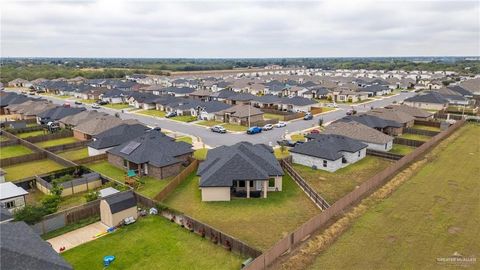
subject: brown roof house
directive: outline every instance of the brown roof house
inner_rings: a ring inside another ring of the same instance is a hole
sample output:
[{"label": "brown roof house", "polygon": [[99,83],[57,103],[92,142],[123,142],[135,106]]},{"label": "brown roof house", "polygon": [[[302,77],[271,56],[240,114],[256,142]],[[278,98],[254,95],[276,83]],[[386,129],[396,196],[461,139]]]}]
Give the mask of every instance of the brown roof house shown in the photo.
[{"label": "brown roof house", "polygon": [[[345,136],[362,142],[368,145],[368,149],[387,152],[390,151],[393,145],[393,140],[394,138],[379,131],[375,129],[354,121],[348,122],[336,122],[328,125],[323,133],[326,134],[333,134]],[[315,139],[315,134],[311,134],[307,135],[307,139]]]},{"label": "brown roof house", "polygon": [[263,121],[263,112],[259,109],[250,105],[245,105],[236,105],[230,108],[216,112],[215,115],[215,120],[218,121],[240,125],[248,125],[248,123],[252,124]]},{"label": "brown roof house", "polygon": [[101,200],[100,205],[100,210],[101,222],[107,226],[110,227],[118,226],[124,219],[129,218],[137,219],[138,215],[137,206],[136,200],[134,195],[131,191],[127,191],[129,192],[118,193],[108,196]]},{"label": "brown roof house", "polygon": [[119,118],[107,115],[102,115],[81,123],[74,127],[73,130],[74,137],[80,140],[90,140],[95,135],[97,135],[109,129],[117,126],[123,124],[138,124],[139,122],[133,119],[123,120]]},{"label": "brown roof house", "polygon": [[367,112],[367,115],[377,116],[378,117],[387,120],[394,121],[403,125],[403,127],[412,127],[414,124],[414,117],[402,111],[385,108],[378,108]]},{"label": "brown roof house", "polygon": [[88,121],[92,119],[98,118],[103,116],[107,116],[107,114],[94,111],[90,110],[86,110],[79,113],[78,114],[70,115],[60,119],[58,122],[59,122],[61,127],[64,128],[72,128],[80,124]]},{"label": "brown roof house", "polygon": [[411,116],[417,119],[425,120],[432,119],[434,118],[434,114],[430,112],[414,107],[401,104],[403,105],[394,105],[386,106],[385,108],[391,109],[395,111],[400,111],[410,115]]},{"label": "brown roof house", "polygon": [[181,171],[182,165],[187,163],[191,157],[193,152],[191,144],[183,142],[176,142],[174,138],[167,136],[158,129],[154,129],[148,131],[143,135],[134,139],[121,144],[111,149],[107,150],[108,161],[115,166],[127,170],[134,170],[139,176],[146,175],[161,179],[176,175]]}]

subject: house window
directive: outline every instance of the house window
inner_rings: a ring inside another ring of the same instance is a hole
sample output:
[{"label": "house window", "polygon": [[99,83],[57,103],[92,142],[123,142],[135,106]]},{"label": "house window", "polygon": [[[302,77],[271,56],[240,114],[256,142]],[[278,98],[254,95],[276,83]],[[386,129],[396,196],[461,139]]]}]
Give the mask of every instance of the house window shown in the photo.
[{"label": "house window", "polygon": [[275,187],[275,179],[269,179],[269,187]]},{"label": "house window", "polygon": [[385,149],[387,149],[387,145],[389,144],[385,144]]},{"label": "house window", "polygon": [[245,187],[245,182],[243,181],[239,181],[238,183],[239,185],[237,186],[241,187]]},{"label": "house window", "polygon": [[250,187],[253,187],[254,185],[254,181],[250,181]]},{"label": "house window", "polygon": [[16,207],[15,206],[15,201],[13,200],[11,201],[9,201],[4,203],[5,207],[6,208],[8,209]]},{"label": "house window", "polygon": [[323,167],[327,167],[327,161],[325,160],[323,160]]},{"label": "house window", "polygon": [[358,157],[362,156],[361,155],[361,151],[358,152]]},{"label": "house window", "polygon": [[126,169],[128,166],[128,162],[125,158],[123,161],[123,165]]}]

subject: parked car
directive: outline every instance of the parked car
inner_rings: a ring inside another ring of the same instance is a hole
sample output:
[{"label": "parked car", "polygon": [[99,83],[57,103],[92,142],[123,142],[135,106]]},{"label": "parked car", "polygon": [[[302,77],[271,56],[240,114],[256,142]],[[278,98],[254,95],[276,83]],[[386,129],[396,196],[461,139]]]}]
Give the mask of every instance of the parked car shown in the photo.
[{"label": "parked car", "polygon": [[252,127],[247,130],[247,134],[253,134],[260,133],[262,132],[262,128],[261,128],[257,126],[254,126]]},{"label": "parked car", "polygon": [[92,104],[91,108],[94,109],[100,109],[101,108],[98,104],[94,103],[95,104]]},{"label": "parked car", "polygon": [[335,103],[329,103],[325,105],[327,106],[326,107],[334,108],[338,108],[338,105]]},{"label": "parked car", "polygon": [[164,116],[167,118],[169,118],[177,116],[177,113],[173,111],[169,112]]},{"label": "parked car", "polygon": [[351,109],[347,111],[346,114],[347,115],[354,115],[358,112],[356,110],[352,109]]},{"label": "parked car", "polygon": [[211,131],[213,132],[220,133],[225,133],[228,131],[223,127],[218,125],[214,125],[216,126],[211,127]]},{"label": "parked car", "polygon": [[100,100],[100,101],[97,102],[98,105],[106,105],[110,102]]},{"label": "parked car", "polygon": [[408,93],[409,91],[405,89],[401,90],[402,93]]},{"label": "parked car", "polygon": [[263,126],[262,129],[262,130],[269,131],[267,130],[272,130],[273,129],[273,125],[271,124],[267,124]]},{"label": "parked car", "polygon": [[306,120],[312,120],[313,119],[313,115],[311,113],[307,113],[304,117],[303,119]]},{"label": "parked car", "polygon": [[74,104],[78,105],[82,105],[82,102],[78,101],[75,101]]},{"label": "parked car", "polygon": [[277,141],[277,144],[281,146],[293,147],[297,145],[297,142],[292,140],[279,140],[281,141]]},{"label": "parked car", "polygon": [[319,134],[320,132],[320,130],[316,129],[314,129],[310,131],[310,134]]},{"label": "parked car", "polygon": [[278,128],[284,127],[288,124],[286,122],[279,122],[274,125],[277,129]]},{"label": "parked car", "polygon": [[64,104],[63,102],[63,107],[69,108],[70,107],[71,107],[70,103],[66,102]]}]

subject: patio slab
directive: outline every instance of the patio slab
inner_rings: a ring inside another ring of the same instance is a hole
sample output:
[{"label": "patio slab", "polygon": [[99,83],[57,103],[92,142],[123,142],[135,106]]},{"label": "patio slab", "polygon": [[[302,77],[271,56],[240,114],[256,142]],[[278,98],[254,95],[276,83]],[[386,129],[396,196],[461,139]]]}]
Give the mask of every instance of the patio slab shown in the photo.
[{"label": "patio slab", "polygon": [[91,224],[81,228],[47,240],[52,246],[56,252],[60,253],[60,248],[65,246],[65,251],[75,247],[85,243],[96,239],[95,236],[106,231],[109,228],[101,222],[97,222],[92,224]]}]

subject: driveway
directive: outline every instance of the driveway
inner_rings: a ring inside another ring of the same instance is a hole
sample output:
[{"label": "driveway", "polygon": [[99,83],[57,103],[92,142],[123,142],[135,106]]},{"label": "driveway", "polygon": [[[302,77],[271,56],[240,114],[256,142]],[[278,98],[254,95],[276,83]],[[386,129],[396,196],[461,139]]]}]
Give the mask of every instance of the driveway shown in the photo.
[{"label": "driveway", "polygon": [[96,235],[100,233],[106,232],[107,226],[100,222],[94,223],[81,228],[47,240],[52,246],[56,252],[60,252],[60,248],[65,247],[65,250],[68,250],[84,243],[94,240]]},{"label": "driveway", "polygon": [[[155,118],[132,113],[123,113],[119,110],[102,107],[99,111],[113,115],[117,112],[122,119],[135,119],[149,126],[153,126],[198,137],[207,145],[214,147],[222,145],[232,145],[241,141],[248,141],[255,144],[262,143],[275,145],[277,140],[282,139],[287,133],[298,132],[312,127],[317,125],[320,118],[326,123],[337,120],[345,116],[347,111],[353,107],[359,112],[366,112],[372,108],[383,107],[391,104],[395,101],[398,103],[409,97],[416,95],[414,92],[409,92],[374,100],[365,104],[351,105],[341,105],[338,110],[329,112],[315,116],[313,120],[306,121],[302,120],[290,121],[286,127],[272,130],[253,135],[241,134],[220,134],[211,132],[209,129],[196,125],[167,119]],[[51,101],[55,104],[62,105],[66,100],[48,96],[41,97]],[[88,109],[92,109],[90,104],[78,105],[83,106]]]}]

